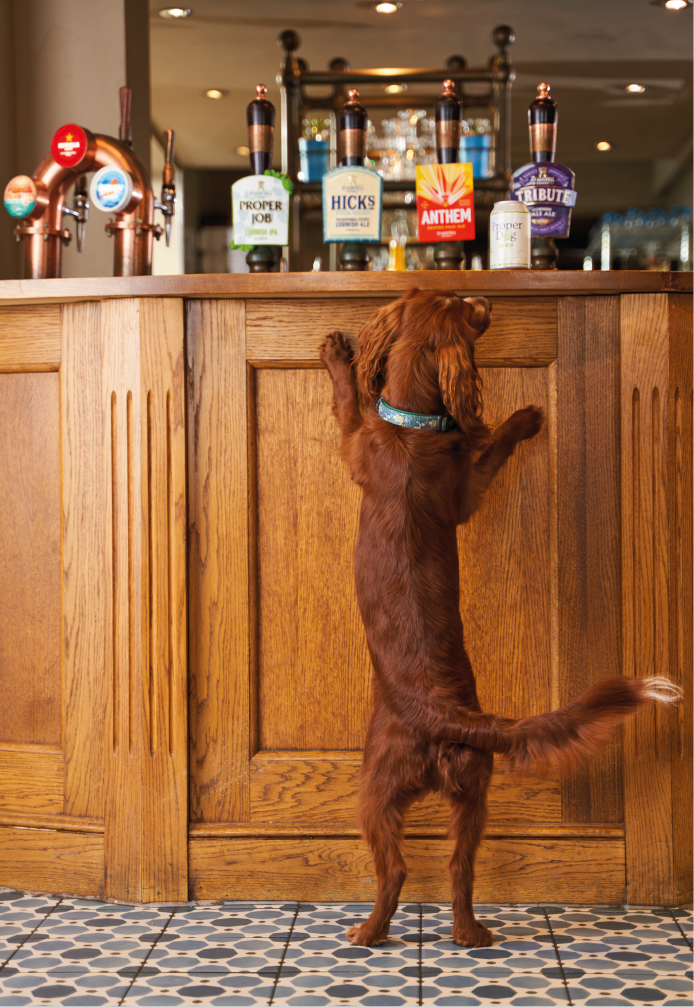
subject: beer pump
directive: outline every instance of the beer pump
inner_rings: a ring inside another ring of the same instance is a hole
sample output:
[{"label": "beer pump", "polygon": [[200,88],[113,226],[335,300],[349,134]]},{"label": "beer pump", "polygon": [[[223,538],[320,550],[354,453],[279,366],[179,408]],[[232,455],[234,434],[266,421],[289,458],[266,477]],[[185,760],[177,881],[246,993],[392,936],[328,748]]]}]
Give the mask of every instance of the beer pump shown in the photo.
[{"label": "beer pump", "polygon": [[[339,118],[340,151],[341,155],[340,167],[363,166],[366,152],[366,136],[368,119],[366,110],[359,100],[359,92],[355,87],[347,91],[347,100],[340,109]],[[365,271],[368,267],[368,257],[366,248],[363,244],[355,242],[345,242],[340,249],[339,259],[343,270],[352,271]]]},{"label": "beer pump", "polygon": [[[267,98],[267,86],[259,83],[256,87],[256,96],[247,107],[247,122],[250,164],[252,176],[262,175],[272,167],[274,138],[275,110],[274,106]],[[282,250],[273,245],[256,245],[247,253],[246,260],[251,272],[274,272]]]},{"label": "beer pump", "polygon": [[[443,81],[442,92],[435,104],[435,132],[438,164],[456,164],[460,158],[461,121],[463,106],[457,94],[454,80],[447,79]],[[463,241],[447,241],[438,243],[434,253],[434,259],[437,269],[457,269],[464,268],[465,255]]]},{"label": "beer pump", "polygon": [[[161,200],[155,199],[146,169],[133,149],[130,119],[131,89],[123,86],[120,90],[121,119],[118,138],[93,133],[75,124],[64,125],[54,135],[50,153],[31,176],[16,176],[6,186],[4,201],[10,215],[24,220],[14,230],[17,241],[23,242],[24,278],[37,279],[60,276],[62,250],[71,240],[71,232],[63,227],[64,214],[76,219],[78,252],[84,249],[85,228],[91,206],[114,216],[105,226],[106,233],[114,239],[114,276],[151,275],[153,239],[161,236],[164,229],[153,221],[155,208],[164,214],[167,246],[170,241],[172,220],[175,210],[174,158],[174,132],[167,129],[164,135],[166,154]],[[74,185],[73,208],[65,206],[66,192]],[[88,197],[86,175],[94,171]]]}]

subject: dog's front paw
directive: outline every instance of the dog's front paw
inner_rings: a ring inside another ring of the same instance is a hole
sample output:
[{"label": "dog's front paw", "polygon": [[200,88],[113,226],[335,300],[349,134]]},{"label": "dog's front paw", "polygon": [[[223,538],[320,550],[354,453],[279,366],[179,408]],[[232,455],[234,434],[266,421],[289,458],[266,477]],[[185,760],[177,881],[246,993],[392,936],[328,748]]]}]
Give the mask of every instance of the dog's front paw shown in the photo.
[{"label": "dog's front paw", "polygon": [[453,928],[453,941],[457,944],[464,947],[478,948],[491,946],[493,939],[493,934],[486,926],[475,920],[471,926]]},{"label": "dog's front paw", "polygon": [[364,923],[353,926],[346,935],[349,942],[355,945],[364,946],[371,946],[375,944],[381,944],[387,940],[389,931],[389,925],[385,926],[384,930],[379,933],[374,935],[369,928],[368,923]]},{"label": "dog's front paw", "polygon": [[324,340],[319,349],[319,356],[322,363],[329,371],[336,365],[342,364],[348,367],[351,365],[354,355],[352,348],[341,332],[336,331],[329,334]]},{"label": "dog's front paw", "polygon": [[516,411],[503,425],[504,431],[511,435],[516,442],[531,438],[537,435],[543,426],[544,414],[541,408],[532,405]]}]

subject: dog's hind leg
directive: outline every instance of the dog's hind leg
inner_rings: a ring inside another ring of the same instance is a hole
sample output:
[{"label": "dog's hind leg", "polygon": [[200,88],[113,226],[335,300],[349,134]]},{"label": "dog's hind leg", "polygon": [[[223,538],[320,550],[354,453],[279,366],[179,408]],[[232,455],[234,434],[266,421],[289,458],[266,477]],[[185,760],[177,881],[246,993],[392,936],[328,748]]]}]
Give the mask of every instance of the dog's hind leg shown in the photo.
[{"label": "dog's hind leg", "polygon": [[365,923],[352,927],[347,934],[347,938],[352,944],[368,946],[381,943],[388,938],[390,921],[397,908],[400,892],[407,874],[407,869],[402,853],[402,833],[405,812],[418,793],[402,786],[402,781],[391,779],[387,770],[372,767],[362,778],[360,793],[360,819],[362,834],[372,851],[375,863],[378,887],[376,900],[371,915]]},{"label": "dog's hind leg", "polygon": [[453,939],[457,944],[467,947],[486,947],[492,944],[492,933],[487,927],[475,920],[472,904],[474,877],[474,864],[477,851],[483,836],[486,817],[486,793],[492,769],[492,755],[479,753],[477,765],[467,764],[465,774],[465,788],[447,792],[451,803],[451,816],[448,835],[456,842],[449,865],[452,894],[453,926]]}]

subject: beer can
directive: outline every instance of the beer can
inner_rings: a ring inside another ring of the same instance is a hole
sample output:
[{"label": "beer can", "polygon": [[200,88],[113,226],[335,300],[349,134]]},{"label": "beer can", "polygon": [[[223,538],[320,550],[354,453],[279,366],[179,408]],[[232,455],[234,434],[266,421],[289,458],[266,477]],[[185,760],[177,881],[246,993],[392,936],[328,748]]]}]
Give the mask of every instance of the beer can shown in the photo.
[{"label": "beer can", "polygon": [[489,245],[489,269],[531,269],[531,215],[523,201],[498,201],[494,206],[490,216]]}]

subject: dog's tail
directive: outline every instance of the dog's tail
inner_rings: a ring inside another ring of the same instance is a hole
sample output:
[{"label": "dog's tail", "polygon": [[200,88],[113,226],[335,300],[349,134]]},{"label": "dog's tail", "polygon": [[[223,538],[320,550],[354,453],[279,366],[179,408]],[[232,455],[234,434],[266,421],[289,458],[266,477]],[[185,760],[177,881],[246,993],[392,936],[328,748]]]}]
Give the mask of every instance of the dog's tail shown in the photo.
[{"label": "dog's tail", "polygon": [[635,713],[644,705],[677,703],[683,691],[666,677],[616,677],[603,680],[592,686],[577,699],[555,711],[515,721],[483,714],[469,714],[469,724],[463,725],[460,738],[455,740],[471,747],[503,754],[520,769],[536,763],[558,763],[565,766],[574,764],[580,757],[596,750],[612,733],[616,725]]}]

